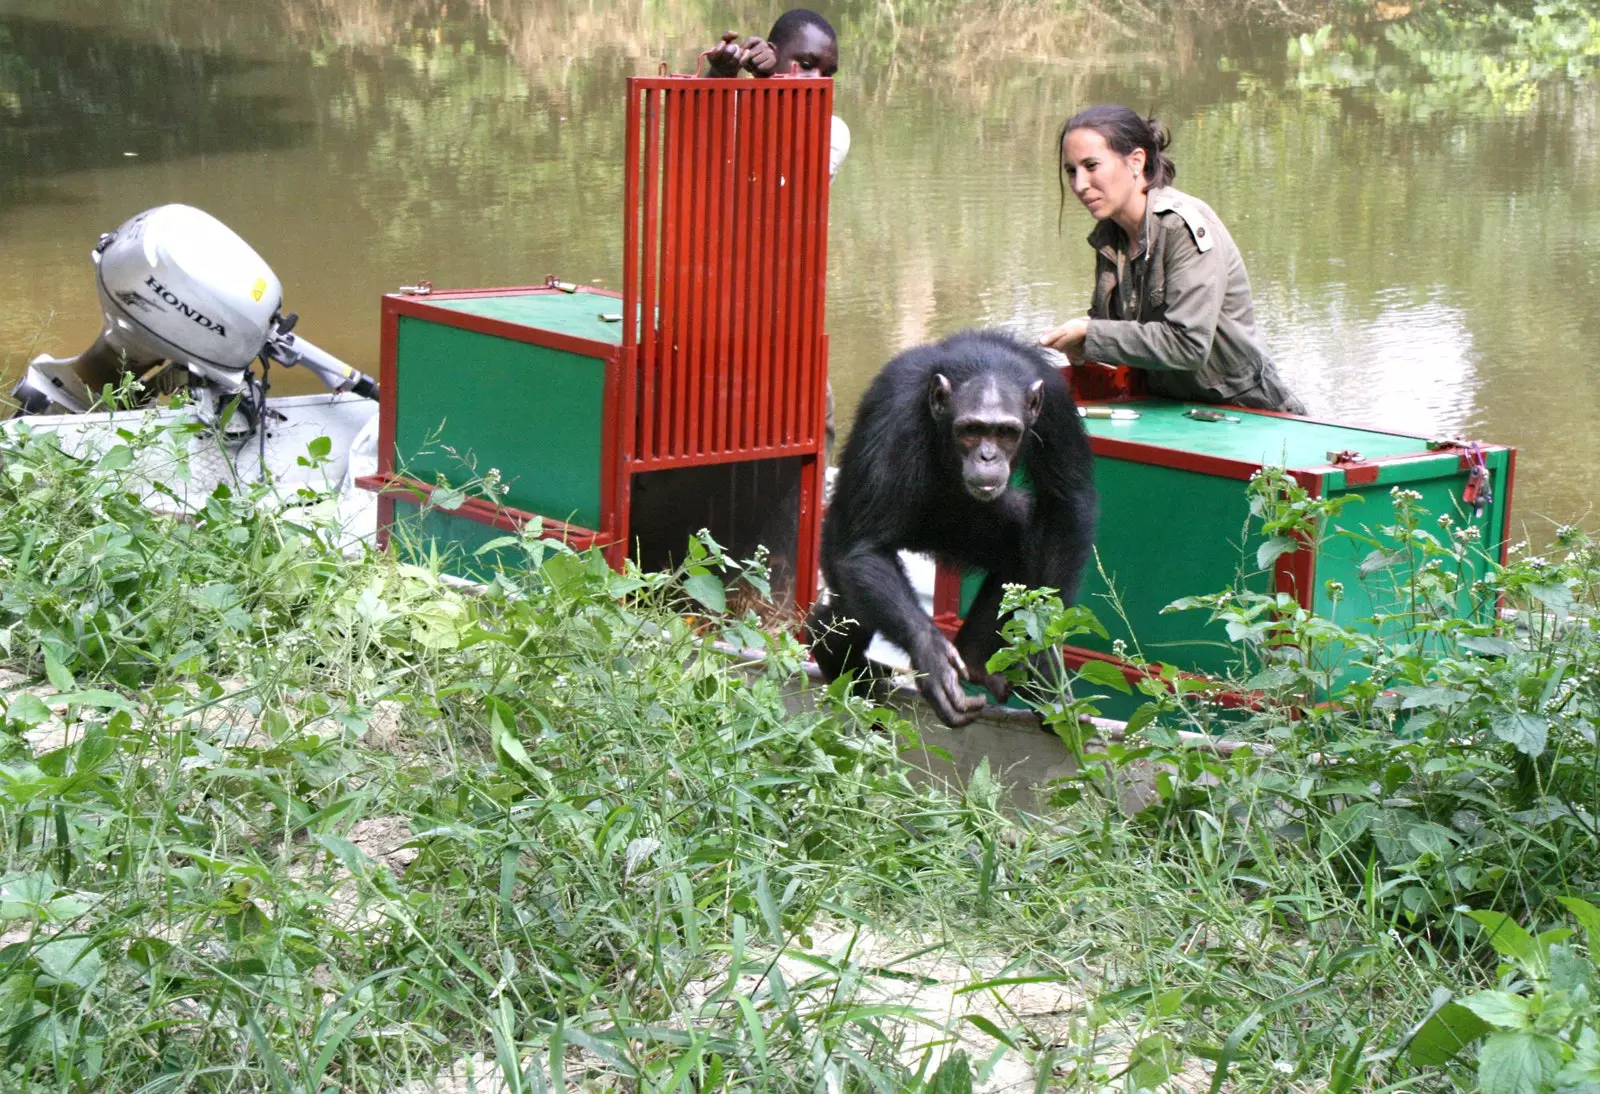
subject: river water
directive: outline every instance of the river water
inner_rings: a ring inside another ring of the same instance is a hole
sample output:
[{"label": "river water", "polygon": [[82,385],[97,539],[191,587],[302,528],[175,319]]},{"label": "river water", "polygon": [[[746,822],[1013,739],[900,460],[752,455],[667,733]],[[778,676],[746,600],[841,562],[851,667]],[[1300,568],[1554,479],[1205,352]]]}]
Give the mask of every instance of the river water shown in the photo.
[{"label": "river water", "polygon": [[[1216,207],[1244,252],[1262,324],[1287,379],[1317,415],[1415,432],[1452,433],[1519,446],[1516,517],[1535,541],[1555,522],[1586,518],[1600,476],[1600,1],[1555,3],[1553,15],[1383,4],[1318,36],[1314,21],[1287,24],[1263,1],[1071,7],[1020,0],[826,4],[843,44],[836,108],[855,136],[832,196],[828,322],[842,426],[869,378],[896,350],[974,324],[1034,331],[1083,310],[1090,285],[1089,217],[1073,202],[1059,221],[1052,138],[1063,116],[1095,101],[1121,101],[1161,117],[1173,131],[1178,184]],[[88,253],[97,236],[143,208],[176,200],[202,206],[241,233],[276,268],[304,335],[368,371],[376,371],[380,293],[426,278],[440,288],[571,280],[615,285],[620,271],[622,79],[668,61],[679,71],[725,26],[760,32],[776,10],[745,3],[374,0],[0,0],[0,372],[14,373],[33,352],[71,353],[89,344],[99,323]]]}]

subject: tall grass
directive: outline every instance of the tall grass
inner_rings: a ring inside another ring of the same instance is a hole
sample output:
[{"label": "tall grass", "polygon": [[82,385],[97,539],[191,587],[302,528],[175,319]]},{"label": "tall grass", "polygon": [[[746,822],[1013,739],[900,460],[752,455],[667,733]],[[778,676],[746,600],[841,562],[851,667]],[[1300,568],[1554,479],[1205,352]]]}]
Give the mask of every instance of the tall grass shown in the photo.
[{"label": "tall grass", "polygon": [[[183,429],[131,433],[101,455],[75,457],[41,433],[0,439],[0,648],[10,666],[0,741],[0,1088],[22,1091],[423,1091],[437,1074],[477,1061],[478,1090],[961,1090],[1025,1070],[1038,1089],[1444,1089],[1449,1075],[1389,1053],[1433,1007],[1432,993],[1487,983],[1490,967],[1418,942],[1339,862],[1291,842],[1239,838],[1281,823],[1276,783],[1259,778],[1217,815],[1178,809],[1132,814],[1084,778],[1049,811],[1019,810],[984,765],[959,787],[937,782],[905,759],[918,731],[893,711],[836,694],[811,711],[790,709],[799,647],[718,612],[705,574],[736,565],[705,541],[674,574],[612,573],[600,559],[527,538],[494,546],[521,559],[470,596],[425,566],[374,553],[343,557],[313,495],[275,504],[265,490],[220,490],[189,516],[162,515],[143,503],[140,470],[165,445],[180,476]],[[1164,760],[1186,786],[1213,785],[1261,770],[1247,748],[1232,758],[1174,751]],[[1138,772],[1122,745],[1096,761]],[[935,981],[945,988],[939,1009],[915,1009]],[[1056,1001],[1042,1010],[1020,994],[1048,987]],[[723,651],[755,647],[767,656],[754,666]]]}]

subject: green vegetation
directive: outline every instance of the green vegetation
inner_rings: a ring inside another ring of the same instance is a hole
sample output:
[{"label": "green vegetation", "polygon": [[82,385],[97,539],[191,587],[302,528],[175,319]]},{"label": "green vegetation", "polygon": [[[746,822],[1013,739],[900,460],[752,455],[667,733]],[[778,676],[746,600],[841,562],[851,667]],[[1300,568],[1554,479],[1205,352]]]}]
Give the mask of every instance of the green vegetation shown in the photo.
[{"label": "green vegetation", "polygon": [[[19,1091],[426,1091],[428,1076],[472,1065],[478,1090],[966,1090],[1026,1070],[1051,1090],[1299,1090],[1586,1089],[1597,1053],[1590,938],[1596,867],[1599,558],[1587,538],[1562,529],[1559,559],[1519,558],[1477,593],[1519,608],[1515,621],[1458,621],[1452,562],[1476,547],[1398,497],[1368,572],[1405,603],[1382,643],[1238,590],[1191,601],[1230,623],[1262,710],[1228,716],[1191,685],[1153,695],[1122,742],[1083,742],[1077,717],[1112,677],[1073,680],[1044,703],[1048,723],[1084,753],[1080,770],[1019,809],[985,765],[953,788],[916,770],[917,728],[893,710],[832,694],[812,711],[793,694],[801,649],[726,613],[719,571],[742,568],[705,541],[675,574],[611,573],[600,559],[529,539],[489,545],[523,561],[472,593],[383,554],[344,554],[314,492],[280,505],[263,489],[219,490],[187,518],[145,506],[151,465],[182,477],[185,428],[135,433],[88,459],[39,434],[0,439],[0,650],[12,667],[0,727],[0,1086]],[[1253,486],[1257,517],[1287,536],[1315,533],[1321,505],[1269,470]],[[1047,649],[1093,616],[1019,589],[1015,650]],[[1367,661],[1374,681],[1327,695],[1333,658]],[[1223,737],[1221,749],[1186,745],[1183,729]]]},{"label": "green vegetation", "polygon": [[1591,0],[1553,0],[1529,5],[1467,4],[1419,6],[1410,18],[1387,25],[1378,35],[1349,32],[1338,36],[1332,23],[1289,39],[1287,52],[1292,74],[1286,88],[1292,91],[1354,90],[1381,110],[1424,119],[1438,113],[1494,112],[1527,113],[1539,100],[1541,89],[1554,80],[1589,81],[1600,71],[1600,8]]}]

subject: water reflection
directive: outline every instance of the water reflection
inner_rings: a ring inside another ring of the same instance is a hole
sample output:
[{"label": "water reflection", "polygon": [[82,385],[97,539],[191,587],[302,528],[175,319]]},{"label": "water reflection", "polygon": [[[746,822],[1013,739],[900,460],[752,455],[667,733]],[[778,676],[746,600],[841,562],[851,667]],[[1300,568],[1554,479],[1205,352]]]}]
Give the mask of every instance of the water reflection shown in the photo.
[{"label": "water reflection", "polygon": [[100,30],[39,18],[8,16],[0,23],[0,210],[17,203],[47,200],[51,192],[37,181],[101,166],[120,158],[168,161],[210,154],[227,154],[286,147],[309,138],[311,126],[279,116],[290,98],[249,89],[267,62],[182,46],[124,39]]},{"label": "water reflection", "polygon": [[[1109,2],[1072,9],[1031,1],[887,3],[857,0],[827,7],[844,40],[838,107],[856,138],[833,194],[828,325],[843,419],[876,367],[900,348],[975,323],[1034,330],[1086,306],[1091,268],[1087,216],[1071,204],[1058,231],[1052,141],[1059,119],[1090,101],[1123,101],[1153,110],[1173,127],[1180,185],[1216,206],[1245,253],[1263,325],[1289,378],[1318,412],[1398,428],[1469,434],[1523,445],[1518,511],[1574,515],[1600,487],[1600,473],[1573,459],[1599,442],[1600,221],[1594,52],[1570,26],[1561,49],[1513,13],[1489,29],[1419,18],[1297,38],[1281,25],[1234,25],[1235,4],[1176,3],[1152,24]],[[365,368],[375,364],[379,293],[422,278],[453,286],[530,283],[549,274],[615,284],[620,264],[621,79],[667,58],[679,69],[722,27],[764,29],[771,6],[691,0],[516,3],[511,0],[274,0],[246,7],[224,0],[0,0],[0,369],[13,368],[36,348],[74,352],[97,325],[87,253],[96,235],[150,204],[181,199],[204,207],[244,234],[277,269],[308,336]],[[1555,16],[1595,7],[1565,1]]]}]

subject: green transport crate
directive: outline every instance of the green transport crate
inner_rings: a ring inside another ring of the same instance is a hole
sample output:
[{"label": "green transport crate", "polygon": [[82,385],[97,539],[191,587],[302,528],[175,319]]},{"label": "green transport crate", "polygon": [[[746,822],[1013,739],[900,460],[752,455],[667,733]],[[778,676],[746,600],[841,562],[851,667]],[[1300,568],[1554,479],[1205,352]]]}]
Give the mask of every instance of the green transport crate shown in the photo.
[{"label": "green transport crate", "polygon": [[[1093,609],[1110,634],[1148,659],[1195,675],[1222,676],[1238,659],[1221,623],[1209,622],[1206,610],[1163,613],[1163,608],[1182,597],[1220,592],[1242,576],[1248,588],[1287,593],[1306,608],[1349,625],[1393,604],[1384,573],[1362,575],[1360,566],[1372,549],[1325,529],[1316,550],[1308,546],[1281,556],[1264,570],[1256,564],[1259,537],[1250,518],[1246,483],[1262,466],[1283,466],[1313,497],[1355,496],[1338,517],[1339,526],[1372,534],[1392,521],[1394,487],[1420,493],[1419,507],[1480,530],[1465,589],[1506,553],[1516,450],[1508,446],[1449,441],[1230,407],[1219,409],[1232,420],[1205,421],[1185,416],[1193,404],[1144,397],[1114,404],[1139,413],[1137,420],[1088,419],[1101,512],[1096,537],[1098,563],[1091,561],[1077,601]],[[982,582],[982,573],[958,575],[941,568],[935,588],[935,615],[946,629],[955,627]],[[1461,500],[1471,471],[1479,462],[1487,473],[1488,499],[1479,512]],[[1067,651],[1069,664],[1112,657],[1112,643],[1094,639]],[[1105,706],[1110,717],[1126,717],[1143,699],[1116,695]],[[1329,591],[1331,581],[1344,586],[1336,612]],[[1122,606],[1121,616],[1111,606],[1112,590]],[[1463,592],[1461,611],[1475,610]],[[1138,676],[1130,666],[1122,666],[1130,681]]]},{"label": "green transport crate", "polygon": [[[479,577],[483,561],[474,556],[481,546],[540,517],[546,534],[581,548],[610,545],[617,496],[616,389],[622,338],[621,323],[604,317],[620,313],[617,296],[585,288],[571,293],[552,286],[384,296],[381,355],[382,385],[378,474],[362,484],[379,492],[379,529],[386,543],[402,520],[408,549],[419,554],[443,545],[449,572]],[[488,478],[497,478],[504,491],[496,505],[474,491]],[[466,492],[444,505],[423,503],[440,486]]]},{"label": "green transport crate", "polygon": [[[812,423],[793,412],[789,437],[764,437],[782,427],[784,407],[799,404],[801,384],[783,385],[752,369],[749,378],[714,360],[673,387],[668,369],[645,372],[625,344],[620,297],[591,287],[548,285],[384,296],[378,473],[360,482],[379,496],[379,537],[414,559],[437,554],[446,573],[478,580],[522,556],[489,546],[538,520],[541,534],[580,549],[599,548],[615,568],[631,557],[650,570],[676,565],[693,533],[705,528],[737,558],[750,557],[760,542],[773,550],[773,593],[808,605],[804,562],[814,571],[814,553],[802,542],[821,476],[806,490],[806,475],[821,464],[821,399]],[[758,380],[770,391],[771,426],[733,398]],[[492,481],[500,491],[491,499],[484,488]]]}]

